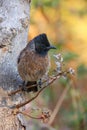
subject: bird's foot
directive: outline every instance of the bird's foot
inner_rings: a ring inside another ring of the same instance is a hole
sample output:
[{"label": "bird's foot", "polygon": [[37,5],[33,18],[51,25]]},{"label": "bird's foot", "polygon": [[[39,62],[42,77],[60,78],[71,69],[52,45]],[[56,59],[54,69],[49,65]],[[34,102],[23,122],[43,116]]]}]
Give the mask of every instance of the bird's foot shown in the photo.
[{"label": "bird's foot", "polygon": [[42,80],[40,79],[37,84],[38,84],[38,88],[42,88]]},{"label": "bird's foot", "polygon": [[35,81],[30,81],[26,82],[24,81],[22,85],[22,91],[31,92],[31,91],[36,92],[38,91],[37,86],[37,82]]}]

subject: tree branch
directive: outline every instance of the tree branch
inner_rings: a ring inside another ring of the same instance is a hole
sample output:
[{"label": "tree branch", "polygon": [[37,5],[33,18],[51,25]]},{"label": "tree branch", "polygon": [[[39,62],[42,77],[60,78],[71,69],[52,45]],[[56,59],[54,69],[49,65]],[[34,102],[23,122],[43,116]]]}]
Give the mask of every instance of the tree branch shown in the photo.
[{"label": "tree branch", "polygon": [[[54,76],[52,76],[54,77],[50,79],[49,83],[39,90],[35,96],[27,101],[26,101],[23,103],[21,103],[15,106],[12,107],[14,108],[18,108],[22,107],[27,104],[31,102],[32,101],[37,98],[40,93],[51,84],[57,79],[61,77],[60,76],[64,74],[65,72],[66,71],[62,72]],[[67,71],[67,73],[68,73],[68,72]]]}]

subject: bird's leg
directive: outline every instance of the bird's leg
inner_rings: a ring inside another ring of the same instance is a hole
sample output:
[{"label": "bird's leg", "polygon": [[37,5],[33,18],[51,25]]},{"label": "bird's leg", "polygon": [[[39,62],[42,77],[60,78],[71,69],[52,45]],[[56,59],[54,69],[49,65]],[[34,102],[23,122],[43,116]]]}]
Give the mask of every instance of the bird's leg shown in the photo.
[{"label": "bird's leg", "polygon": [[40,78],[38,82],[38,87],[41,88],[42,86],[42,80]]},{"label": "bird's leg", "polygon": [[[32,92],[30,91],[37,92],[38,91],[37,84],[37,82],[35,81],[28,81],[26,86],[28,87],[27,90],[27,92]],[[33,86],[31,87],[29,89],[29,86]]]}]

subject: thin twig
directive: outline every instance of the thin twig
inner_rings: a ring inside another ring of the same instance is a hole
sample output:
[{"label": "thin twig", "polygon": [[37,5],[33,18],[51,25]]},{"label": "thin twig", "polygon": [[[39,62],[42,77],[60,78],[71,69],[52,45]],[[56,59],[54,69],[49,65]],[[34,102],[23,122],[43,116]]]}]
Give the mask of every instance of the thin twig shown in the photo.
[{"label": "thin twig", "polygon": [[53,125],[51,124],[53,123],[55,118],[58,113],[63,102],[68,91],[70,87],[71,86],[69,86],[65,87],[65,88],[57,102],[57,103],[53,112],[48,123],[49,125]]},{"label": "thin twig", "polygon": [[[22,87],[18,89],[9,93],[8,92],[8,96],[10,96],[17,93],[22,91]],[[32,85],[26,86],[27,90],[29,88],[32,88],[36,86],[36,84]]]},{"label": "thin twig", "polygon": [[17,113],[20,113],[24,115],[30,117],[28,118],[37,119],[42,119],[42,117],[34,117],[24,112],[20,111]]},{"label": "thin twig", "polygon": [[60,76],[64,73],[66,72],[62,72],[58,74],[53,77],[54,78],[50,80],[49,83],[39,90],[36,95],[27,101],[26,101],[23,103],[22,103],[19,104],[13,107],[18,108],[22,107],[27,104],[34,100],[36,98],[37,98],[40,93],[51,84],[57,79],[61,77]]},{"label": "thin twig", "polygon": [[[8,96],[10,96],[20,92],[22,92],[22,85],[21,88],[18,89],[16,90],[8,93]],[[26,86],[27,89],[29,88],[29,89],[32,88],[36,86],[36,84],[30,85],[29,86]],[[42,82],[42,85],[48,81],[48,79]],[[38,85],[38,84],[37,84]]]}]

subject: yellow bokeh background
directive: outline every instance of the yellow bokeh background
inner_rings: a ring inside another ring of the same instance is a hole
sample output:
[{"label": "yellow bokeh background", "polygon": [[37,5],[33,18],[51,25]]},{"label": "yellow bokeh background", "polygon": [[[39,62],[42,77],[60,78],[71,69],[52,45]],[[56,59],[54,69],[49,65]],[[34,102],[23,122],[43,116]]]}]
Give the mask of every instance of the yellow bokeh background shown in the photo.
[{"label": "yellow bokeh background", "polygon": [[35,36],[39,34],[44,32],[47,33],[47,34],[49,38],[53,43],[53,44],[57,44],[62,40],[63,40],[65,44],[65,48],[68,50],[72,51],[78,54],[79,56],[78,63],[83,63],[87,64],[87,13],[83,10],[85,10],[87,6],[87,2],[83,0],[70,0],[64,1],[66,0],[61,0],[58,6],[58,7],[53,8],[45,7],[39,7],[36,9],[32,7],[31,10],[31,18],[30,16],[31,21],[28,36],[28,40],[32,39]]}]

